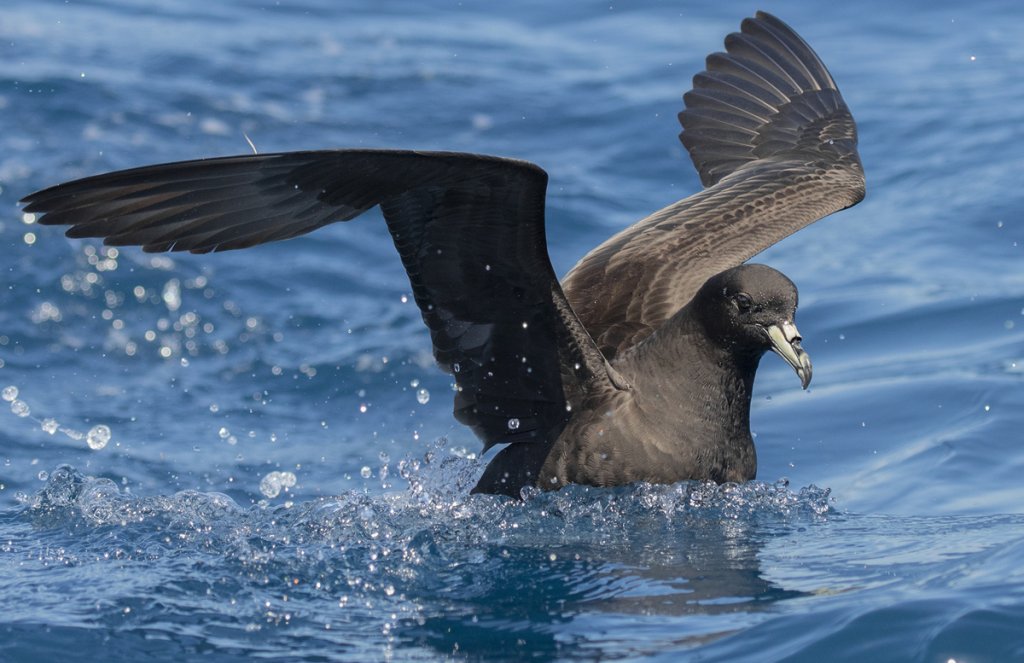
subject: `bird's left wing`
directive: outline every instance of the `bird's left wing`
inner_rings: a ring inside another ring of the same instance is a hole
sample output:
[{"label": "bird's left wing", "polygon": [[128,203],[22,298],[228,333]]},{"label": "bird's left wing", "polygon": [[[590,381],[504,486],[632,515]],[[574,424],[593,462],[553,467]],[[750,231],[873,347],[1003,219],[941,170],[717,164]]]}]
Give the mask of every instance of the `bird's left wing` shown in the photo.
[{"label": "bird's left wing", "polygon": [[641,341],[685,305],[709,277],[743,262],[788,235],[829,214],[855,204],[864,197],[865,181],[857,149],[856,125],[830,73],[809,45],[791,28],[775,17],[760,11],[725,39],[726,52],[709,55],[706,70],[694,77],[694,88],[684,96],[686,107],[679,117],[684,129],[680,136],[706,189],[657,212],[627,228],[587,254],[562,281],[563,288],[583,324],[609,357]]}]

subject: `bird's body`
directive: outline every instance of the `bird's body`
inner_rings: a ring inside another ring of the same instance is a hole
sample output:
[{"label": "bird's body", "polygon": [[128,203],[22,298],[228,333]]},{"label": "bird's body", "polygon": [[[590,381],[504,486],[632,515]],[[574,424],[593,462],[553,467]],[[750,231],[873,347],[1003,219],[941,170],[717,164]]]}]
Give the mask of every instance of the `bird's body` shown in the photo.
[{"label": "bird's body", "polygon": [[[670,483],[693,476],[716,481],[745,481],[755,476],[756,457],[749,429],[749,409],[754,371],[761,356],[752,354],[740,358],[712,345],[691,315],[684,315],[669,332],[676,338],[646,342],[612,365],[631,387],[613,392],[603,391],[581,401],[581,416],[572,419],[553,447],[540,473],[540,485],[548,488],[568,483],[584,483],[605,486],[619,485],[639,480],[654,483]],[[666,366],[681,367],[654,385],[649,376],[662,374]]]},{"label": "bird's body", "polygon": [[[637,481],[668,483],[691,478],[738,482],[755,478],[756,454],[749,426],[749,412],[755,372],[768,343],[753,329],[751,338],[743,338],[749,330],[728,311],[719,311],[717,305],[732,308],[731,295],[761,290],[759,299],[774,318],[791,317],[796,305],[796,289],[785,276],[764,265],[744,265],[711,279],[693,300],[649,337],[617,356],[609,365],[616,372],[618,384],[584,393],[579,398],[580,414],[571,418],[545,458],[537,476],[541,487],[553,488],[572,483],[612,486]],[[512,468],[502,468],[500,457],[491,462],[490,473],[513,472]],[[783,301],[770,301],[768,293],[781,293]],[[803,370],[810,370],[809,361],[804,361]]]},{"label": "bird's body", "polygon": [[761,12],[725,41],[728,53],[713,54],[686,97],[682,138],[707,188],[627,228],[586,255],[559,284],[548,259],[544,228],[545,171],[527,162],[470,154],[384,150],[331,150],[231,157],[150,166],[67,182],[25,197],[26,211],[41,213],[40,224],[70,224],[69,237],[102,237],[111,245],[141,244],[146,251],[187,250],[199,253],[240,248],[295,236],[380,206],[431,335],[437,363],[456,378],[455,416],[490,446],[507,443],[488,465],[475,491],[517,495],[526,484],[554,489],[571,482],[605,486],[637,481],[672,482],[684,479],[743,481],[756,476],[756,455],[749,427],[750,396],[760,356],[772,349],[793,366],[806,388],[812,371],[795,326],[796,288],[785,276],[767,266],[742,264],[759,251],[823,216],[858,202],[865,195],[853,121],[828,71],[806,43],[779,20]]}]

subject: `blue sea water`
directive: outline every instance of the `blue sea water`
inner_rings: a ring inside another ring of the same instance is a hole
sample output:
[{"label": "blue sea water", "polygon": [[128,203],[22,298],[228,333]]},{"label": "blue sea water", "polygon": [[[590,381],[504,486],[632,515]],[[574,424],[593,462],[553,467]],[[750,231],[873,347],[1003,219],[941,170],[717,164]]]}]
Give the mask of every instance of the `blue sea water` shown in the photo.
[{"label": "blue sea water", "polygon": [[808,39],[830,67],[858,121],[869,195],[863,203],[786,239],[757,258],[786,272],[801,288],[799,325],[815,364],[814,384],[804,393],[789,368],[769,355],[761,365],[752,414],[760,479],[742,486],[629,486],[609,491],[575,487],[517,502],[466,493],[483,468],[476,439],[451,419],[451,380],[436,369],[400,263],[377,214],[280,244],[209,256],[153,255],[73,239],[24,219],[15,201],[33,190],[79,176],[149,163],[248,152],[247,136],[261,152],[351,146],[467,150],[529,159],[549,171],[548,230],[552,259],[559,274],[614,231],[700,188],[676,134],[682,94],[708,54],[757,7],[741,2],[329,2],[174,2],[7,0],[0,9],[0,576],[0,660],[472,660],[1024,661],[1024,98],[1024,13],[1015,2],[764,2]]}]

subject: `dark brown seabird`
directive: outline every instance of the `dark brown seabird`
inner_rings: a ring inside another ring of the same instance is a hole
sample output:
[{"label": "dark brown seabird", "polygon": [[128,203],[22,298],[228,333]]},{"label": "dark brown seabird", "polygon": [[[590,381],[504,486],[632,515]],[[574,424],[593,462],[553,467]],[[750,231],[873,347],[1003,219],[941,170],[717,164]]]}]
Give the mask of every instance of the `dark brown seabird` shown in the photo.
[{"label": "dark brown seabird", "polygon": [[456,379],[455,417],[481,437],[485,449],[507,442],[490,463],[473,491],[518,496],[526,484],[552,490],[570,482],[607,486],[642,481],[663,483],[689,479],[740,482],[756,477],[756,455],[748,423],[752,386],[760,357],[772,349],[794,368],[806,389],[812,368],[794,323],[798,291],[789,279],[770,267],[743,262],[809,223],[861,201],[866,190],[853,119],[824,63],[789,26],[762,11],[725,39],[726,53],[712,53],[684,97],[681,138],[706,188],[630,226],[587,254],[559,284],[547,254],[544,224],[546,172],[529,162],[471,154],[366,149],[313,151],[225,157],[149,166],[84,178],[33,193],[22,200],[43,225],[69,225],[68,237],[101,237],[109,245],[141,245],[145,251],[220,252],[293,237],[380,206],[431,335],[436,361]]}]

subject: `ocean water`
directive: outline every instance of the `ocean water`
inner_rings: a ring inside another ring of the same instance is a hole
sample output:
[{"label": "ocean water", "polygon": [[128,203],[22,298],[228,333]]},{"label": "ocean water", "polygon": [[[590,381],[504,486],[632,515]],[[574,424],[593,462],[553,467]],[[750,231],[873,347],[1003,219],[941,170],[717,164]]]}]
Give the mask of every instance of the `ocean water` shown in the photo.
[{"label": "ocean water", "polygon": [[347,146],[464,150],[527,158],[549,171],[548,230],[552,259],[559,274],[615,230],[700,188],[676,135],[681,96],[709,53],[758,6],[736,2],[381,2],[174,2],[6,0],[0,8],[0,615],[0,660],[415,660],[1024,661],[1024,361],[1024,14],[1016,2],[764,2],[808,40],[828,64],[859,124],[869,195],[860,205],[801,231],[757,257],[787,273],[801,288],[799,325],[815,365],[814,384],[804,393],[789,368],[770,355],[761,363],[752,415],[760,462],[758,480],[745,485],[629,486],[607,491],[577,487],[516,502],[466,494],[483,468],[476,439],[451,419],[451,380],[433,367],[427,338],[393,247],[377,214],[277,245],[215,255],[150,255],[64,238],[59,230],[26,223],[15,201],[30,191],[75,177],[155,162],[248,152],[247,136],[261,152]]}]

